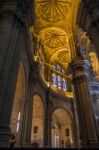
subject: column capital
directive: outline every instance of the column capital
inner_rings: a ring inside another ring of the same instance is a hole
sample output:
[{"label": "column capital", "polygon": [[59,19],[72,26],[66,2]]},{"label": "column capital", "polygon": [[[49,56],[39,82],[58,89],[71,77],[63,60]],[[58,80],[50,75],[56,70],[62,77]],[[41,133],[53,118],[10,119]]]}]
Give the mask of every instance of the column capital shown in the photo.
[{"label": "column capital", "polygon": [[87,60],[76,60],[72,62],[71,63],[71,67],[73,78],[73,80],[81,80],[88,77],[88,72],[90,65],[89,61]]}]

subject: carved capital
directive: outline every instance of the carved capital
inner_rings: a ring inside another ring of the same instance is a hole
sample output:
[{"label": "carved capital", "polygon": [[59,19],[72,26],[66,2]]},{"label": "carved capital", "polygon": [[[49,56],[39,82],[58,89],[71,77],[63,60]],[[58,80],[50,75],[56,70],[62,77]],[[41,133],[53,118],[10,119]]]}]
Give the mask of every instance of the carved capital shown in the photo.
[{"label": "carved capital", "polygon": [[71,65],[72,72],[73,78],[73,80],[82,80],[86,78],[88,78],[88,72],[90,65],[90,63],[86,60],[76,60],[72,62]]}]

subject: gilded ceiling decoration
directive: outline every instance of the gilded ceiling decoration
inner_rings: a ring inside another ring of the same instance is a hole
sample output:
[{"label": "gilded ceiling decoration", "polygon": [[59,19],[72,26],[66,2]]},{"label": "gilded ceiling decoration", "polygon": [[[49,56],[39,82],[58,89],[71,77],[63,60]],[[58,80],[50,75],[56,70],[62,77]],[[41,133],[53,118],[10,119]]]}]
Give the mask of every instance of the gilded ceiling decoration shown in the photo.
[{"label": "gilded ceiling decoration", "polygon": [[[38,35],[39,39],[41,40],[41,44],[43,45],[45,56],[46,54],[46,61],[49,63],[51,63],[51,61],[55,61],[61,63],[66,70],[66,68],[71,60],[71,49],[74,49],[70,47],[69,35],[73,34],[72,33],[72,28],[75,27],[77,11],[79,0],[35,0],[35,21],[36,19],[34,29]],[[71,45],[73,45],[72,43]]]},{"label": "gilded ceiling decoration", "polygon": [[36,0],[37,11],[41,13],[39,14],[46,20],[50,22],[57,22],[64,18],[66,18],[66,17],[69,12],[69,7],[71,7],[71,0]]},{"label": "gilded ceiling decoration", "polygon": [[64,45],[66,41],[66,36],[62,34],[61,33],[54,30],[53,31],[46,34],[47,38],[48,39],[44,39],[46,40],[44,41],[47,46],[51,48],[56,48],[60,47]]},{"label": "gilded ceiling decoration", "polygon": [[68,38],[66,32],[65,33],[62,29],[51,27],[46,29],[42,31],[41,30],[40,36],[41,34],[41,38],[43,42],[47,47],[52,48],[57,48],[66,46],[67,43],[68,45]]},{"label": "gilded ceiling decoration", "polygon": [[[53,61],[53,63],[56,62],[64,66],[65,66],[65,69],[67,65],[66,63],[69,63],[71,59],[71,56],[70,49],[68,36],[65,31],[59,28],[51,27],[46,29],[45,29],[40,32],[40,36],[39,36],[41,40],[41,43],[43,43],[45,53],[47,57],[47,60],[52,63]],[[66,64],[64,65],[62,64],[64,63]]]},{"label": "gilded ceiling decoration", "polygon": [[54,53],[50,59],[50,62],[53,63],[58,63],[64,67],[66,69],[68,67],[68,63],[72,60],[71,59],[70,51],[69,51],[66,49],[61,49],[59,50],[55,53]]},{"label": "gilded ceiling decoration", "polygon": [[70,56],[69,51],[60,51],[57,56],[59,60],[63,62],[67,62],[67,64],[70,60]]},{"label": "gilded ceiling decoration", "polygon": [[68,63],[72,60],[71,59],[70,51],[69,51],[66,49],[61,49],[59,50],[55,53],[54,53],[50,59],[50,62],[53,62],[57,60],[62,63]]},{"label": "gilded ceiling decoration", "polygon": [[73,3],[72,1],[74,0],[35,0],[35,6],[36,22],[36,29],[38,32],[43,29],[49,27],[58,27],[62,29],[66,29],[68,31],[70,27],[71,21],[72,23],[72,19],[71,15],[72,16]]}]

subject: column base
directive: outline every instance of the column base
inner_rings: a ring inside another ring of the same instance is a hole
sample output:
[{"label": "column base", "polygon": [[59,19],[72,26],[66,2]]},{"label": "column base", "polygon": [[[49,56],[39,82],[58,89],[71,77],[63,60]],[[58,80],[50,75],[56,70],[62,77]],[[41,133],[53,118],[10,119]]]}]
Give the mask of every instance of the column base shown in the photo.
[{"label": "column base", "polygon": [[9,140],[10,142],[11,135],[10,131],[10,127],[6,126],[1,125],[3,126],[1,126],[0,124],[0,147],[9,147],[10,145]]},{"label": "column base", "polygon": [[80,147],[85,148],[99,148],[99,142],[90,142],[82,144],[82,146]]}]

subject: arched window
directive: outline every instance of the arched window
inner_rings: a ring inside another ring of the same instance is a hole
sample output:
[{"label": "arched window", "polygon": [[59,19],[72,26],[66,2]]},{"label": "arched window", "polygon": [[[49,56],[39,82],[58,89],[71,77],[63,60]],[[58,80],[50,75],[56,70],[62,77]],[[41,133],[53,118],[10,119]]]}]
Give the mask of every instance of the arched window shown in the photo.
[{"label": "arched window", "polygon": [[[53,71],[52,76],[52,84],[53,86],[65,91],[66,91],[66,79],[57,73]],[[55,69],[56,71],[61,73],[65,75],[65,70],[58,64],[54,64],[53,67],[54,71]]]}]

